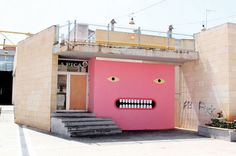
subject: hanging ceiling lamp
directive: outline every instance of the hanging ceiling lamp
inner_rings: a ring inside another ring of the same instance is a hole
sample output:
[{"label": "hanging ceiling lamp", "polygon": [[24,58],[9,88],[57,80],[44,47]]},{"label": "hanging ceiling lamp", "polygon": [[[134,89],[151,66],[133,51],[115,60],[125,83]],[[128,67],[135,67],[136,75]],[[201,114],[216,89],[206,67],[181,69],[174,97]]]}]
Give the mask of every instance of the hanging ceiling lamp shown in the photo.
[{"label": "hanging ceiling lamp", "polygon": [[130,25],[134,25],[135,23],[133,17],[132,17],[130,22],[129,23]]}]

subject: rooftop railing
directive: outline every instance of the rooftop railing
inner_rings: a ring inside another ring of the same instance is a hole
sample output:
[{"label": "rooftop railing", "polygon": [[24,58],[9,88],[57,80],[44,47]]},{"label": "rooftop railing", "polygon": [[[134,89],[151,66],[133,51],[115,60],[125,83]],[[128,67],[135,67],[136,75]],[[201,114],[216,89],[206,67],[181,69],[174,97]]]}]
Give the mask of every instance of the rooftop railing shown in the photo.
[{"label": "rooftop railing", "polygon": [[155,49],[165,50],[188,51],[195,51],[195,45],[194,36],[192,35],[174,33],[149,30],[141,29],[140,27],[136,28],[132,28],[118,27],[108,24],[107,26],[101,25],[77,23],[76,21],[72,23],[70,21],[66,24],[58,26],[57,39],[61,46],[68,46],[72,45],[74,46],[83,44],[84,45],[99,45],[113,47],[120,47],[124,46],[127,47],[140,48]]}]

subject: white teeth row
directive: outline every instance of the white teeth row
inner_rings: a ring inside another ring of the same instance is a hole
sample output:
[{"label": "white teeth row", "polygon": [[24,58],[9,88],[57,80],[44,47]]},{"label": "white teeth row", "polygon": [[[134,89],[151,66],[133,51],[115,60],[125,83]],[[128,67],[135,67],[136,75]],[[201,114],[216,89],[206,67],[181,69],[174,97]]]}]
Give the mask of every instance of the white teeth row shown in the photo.
[{"label": "white teeth row", "polygon": [[145,105],[140,104],[142,105],[128,104],[122,104],[118,106],[120,107],[118,108],[141,108],[148,109],[152,109],[152,105],[148,105],[144,104]]},{"label": "white teeth row", "polygon": [[151,104],[152,102],[152,100],[146,100],[132,99],[120,99],[120,101],[119,99],[120,103],[140,103],[143,104],[141,103],[146,104]]}]

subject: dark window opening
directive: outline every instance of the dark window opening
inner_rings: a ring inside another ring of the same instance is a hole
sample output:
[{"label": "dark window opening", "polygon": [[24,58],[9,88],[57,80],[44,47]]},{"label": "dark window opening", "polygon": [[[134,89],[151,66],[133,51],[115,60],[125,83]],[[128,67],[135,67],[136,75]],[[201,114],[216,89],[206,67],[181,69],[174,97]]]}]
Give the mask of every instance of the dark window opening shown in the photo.
[{"label": "dark window opening", "polygon": [[12,103],[12,80],[13,82],[12,72],[4,71],[0,71],[0,105],[11,105]]}]

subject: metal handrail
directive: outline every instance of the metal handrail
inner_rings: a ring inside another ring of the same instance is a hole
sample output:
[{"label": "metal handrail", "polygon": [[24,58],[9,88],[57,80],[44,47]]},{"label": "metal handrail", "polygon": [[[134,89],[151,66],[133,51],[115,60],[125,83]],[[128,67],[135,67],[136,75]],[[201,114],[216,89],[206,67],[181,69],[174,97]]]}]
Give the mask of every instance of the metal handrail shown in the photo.
[{"label": "metal handrail", "polygon": [[[138,29],[134,29],[125,27],[115,27],[115,31],[112,31],[110,25],[108,24],[109,25],[89,24],[73,22],[68,21],[68,23],[67,24],[59,25],[58,28],[58,33],[57,35],[58,43],[69,43],[74,42],[74,43],[79,41],[77,37],[80,35],[77,32],[78,27],[76,26],[80,25],[87,26],[88,30],[93,30],[94,32],[90,34],[87,32],[88,34],[86,38],[79,42],[83,42],[89,44],[94,43],[92,44],[96,43],[96,35],[95,31],[99,29],[101,30],[105,30],[107,33],[106,45],[110,45],[112,42],[111,36],[110,32],[120,32],[129,33],[137,35],[137,42],[136,46],[138,47],[140,46],[141,48],[141,37],[144,35],[148,35],[166,38],[168,43],[167,44],[168,48],[170,43],[170,39],[174,39],[175,41],[175,48],[181,49],[188,48],[192,50],[193,52],[195,49],[194,36],[192,35],[177,33],[172,33],[173,38],[169,38],[168,36],[168,32],[165,32],[153,30],[142,29],[139,27]],[[183,47],[184,41],[185,40],[193,41],[191,46],[189,47]],[[162,45],[165,46],[167,45]]]}]

